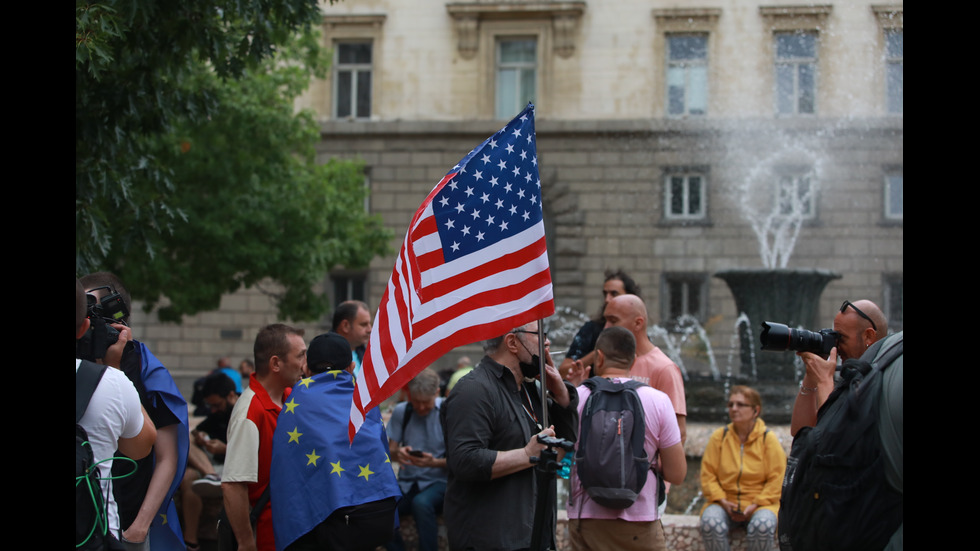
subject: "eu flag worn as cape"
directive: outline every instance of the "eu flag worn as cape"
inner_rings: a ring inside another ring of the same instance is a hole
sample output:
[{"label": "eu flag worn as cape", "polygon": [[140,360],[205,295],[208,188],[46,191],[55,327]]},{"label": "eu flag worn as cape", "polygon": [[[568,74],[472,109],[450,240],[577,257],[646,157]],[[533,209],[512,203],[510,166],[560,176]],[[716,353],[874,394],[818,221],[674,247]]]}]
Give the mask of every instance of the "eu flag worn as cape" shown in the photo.
[{"label": "eu flag worn as cape", "polygon": [[552,315],[555,310],[546,246],[537,156],[533,105],[529,104],[516,118],[461,159],[429,193],[412,220],[380,304],[357,382],[350,418],[350,437],[357,431],[365,412],[381,403],[436,360],[456,347],[499,336],[520,325]]},{"label": "eu flag worn as cape", "polygon": [[[189,428],[187,404],[169,372],[143,343],[134,341],[140,356],[140,378],[146,394],[146,398],[154,409],[167,408],[178,421],[176,428],[177,442],[177,469],[164,500],[161,505],[150,526],[148,537],[152,549],[173,550],[181,550],[186,548],[173,497],[183,478],[186,466],[189,444]],[[155,469],[155,456],[151,456],[151,461]]]},{"label": "eu flag worn as cape", "polygon": [[402,496],[388,456],[388,440],[378,407],[368,413],[361,429],[351,443],[347,431],[354,384],[353,376],[345,371],[329,371],[303,379],[295,385],[279,416],[273,442],[270,475],[270,500],[277,551],[281,550],[312,530],[338,508]]}]

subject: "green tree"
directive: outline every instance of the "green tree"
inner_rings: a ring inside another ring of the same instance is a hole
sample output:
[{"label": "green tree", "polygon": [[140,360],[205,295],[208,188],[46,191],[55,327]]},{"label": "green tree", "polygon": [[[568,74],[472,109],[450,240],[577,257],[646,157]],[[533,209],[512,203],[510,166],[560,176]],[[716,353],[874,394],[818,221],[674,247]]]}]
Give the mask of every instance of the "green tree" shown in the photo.
[{"label": "green tree", "polygon": [[311,290],[333,266],[361,267],[386,249],[389,236],[378,219],[364,213],[363,167],[359,163],[332,161],[318,165],[314,155],[319,132],[311,113],[293,113],[293,100],[308,85],[312,74],[323,75],[326,64],[310,25],[321,17],[315,1],[185,3],[181,2],[138,3],[121,1],[98,4],[76,3],[76,273],[103,269],[116,272],[149,308],[162,304],[159,317],[168,320],[218,307],[221,294],[270,278],[282,286],[276,298],[282,318],[312,319],[327,309],[326,299]]}]

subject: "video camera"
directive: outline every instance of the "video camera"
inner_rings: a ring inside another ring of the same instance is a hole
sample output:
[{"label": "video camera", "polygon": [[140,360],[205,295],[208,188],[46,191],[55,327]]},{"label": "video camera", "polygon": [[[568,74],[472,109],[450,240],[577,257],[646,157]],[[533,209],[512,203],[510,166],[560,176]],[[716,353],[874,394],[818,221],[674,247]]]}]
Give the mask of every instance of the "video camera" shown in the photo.
[{"label": "video camera", "polygon": [[831,349],[838,345],[839,333],[833,329],[825,328],[816,332],[803,329],[791,329],[787,325],[771,322],[763,322],[760,337],[762,350],[779,351],[791,350],[801,352],[811,352],[820,356],[826,360],[829,356]]},{"label": "video camera", "polygon": [[95,291],[105,289],[109,293],[99,301],[91,292],[86,294],[87,302],[87,317],[90,321],[90,326],[82,338],[76,341],[76,357],[82,359],[93,361],[104,358],[107,349],[118,341],[119,331],[112,327],[111,323],[123,323],[128,316],[129,312],[121,295],[108,286],[102,286],[91,290]]}]

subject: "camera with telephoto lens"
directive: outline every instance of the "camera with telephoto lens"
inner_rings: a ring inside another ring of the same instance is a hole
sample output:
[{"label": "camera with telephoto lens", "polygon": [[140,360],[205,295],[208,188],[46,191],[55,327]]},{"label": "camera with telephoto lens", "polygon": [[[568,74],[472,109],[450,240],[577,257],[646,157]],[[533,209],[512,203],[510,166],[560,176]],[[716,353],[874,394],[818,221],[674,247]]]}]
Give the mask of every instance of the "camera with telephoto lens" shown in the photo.
[{"label": "camera with telephoto lens", "polygon": [[831,350],[838,345],[839,333],[828,327],[815,332],[804,329],[792,329],[786,325],[772,322],[763,322],[760,338],[762,350],[779,351],[790,350],[800,352],[811,352],[827,360]]},{"label": "camera with telephoto lens", "polygon": [[123,323],[128,316],[129,312],[121,295],[105,285],[91,290],[108,289],[108,294],[99,301],[92,293],[87,293],[87,317],[90,321],[90,326],[82,338],[76,341],[76,357],[82,359],[93,361],[104,358],[108,348],[118,341],[119,331],[112,327],[112,323]]}]

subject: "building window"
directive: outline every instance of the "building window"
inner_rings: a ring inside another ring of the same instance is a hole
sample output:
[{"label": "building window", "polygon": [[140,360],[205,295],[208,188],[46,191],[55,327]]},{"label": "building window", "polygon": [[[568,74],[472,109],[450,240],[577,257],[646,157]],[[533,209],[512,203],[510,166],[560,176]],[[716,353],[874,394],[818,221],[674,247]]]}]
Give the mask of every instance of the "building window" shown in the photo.
[{"label": "building window", "polygon": [[777,113],[782,114],[811,114],[815,112],[816,77],[817,65],[817,34],[813,32],[781,32],[775,34],[775,47],[776,51],[775,72]]},{"label": "building window", "polygon": [[888,321],[890,333],[895,332],[902,331],[904,326],[904,293],[903,274],[898,273],[896,274],[884,274],[883,279],[884,295],[885,293],[884,302],[886,306],[886,314]]},{"label": "building window", "polygon": [[706,217],[706,186],[705,177],[700,174],[668,174],[665,178],[665,218],[669,220],[699,220]]},{"label": "building window", "polygon": [[334,117],[339,118],[367,118],[371,117],[372,79],[372,42],[340,42],[335,45],[334,79]]},{"label": "building window", "polygon": [[366,284],[367,276],[366,272],[334,272],[329,276],[332,282],[333,296],[333,304],[339,304],[344,301],[355,300],[366,302]]},{"label": "building window", "polygon": [[467,101],[462,113],[471,108],[464,117],[489,118],[509,120],[522,110],[530,99],[536,103],[538,117],[546,116],[551,93],[552,69],[556,59],[569,59],[574,55],[582,39],[578,29],[586,7],[585,0],[533,2],[522,2],[511,0],[480,0],[461,2],[446,2],[446,10],[454,21],[458,55],[463,60],[474,60],[477,69],[475,89],[491,93],[481,93]]},{"label": "building window", "polygon": [[701,322],[706,318],[706,312],[708,281],[707,274],[696,272],[667,272],[662,275],[662,313],[662,318],[671,328],[676,330],[683,324],[680,319],[683,316],[690,316]]},{"label": "building window", "polygon": [[776,212],[780,215],[790,218],[799,218],[805,220],[813,219],[817,216],[815,207],[816,199],[816,192],[811,173],[805,174],[785,174],[778,177],[776,198],[777,204]]},{"label": "building window", "polygon": [[903,85],[904,75],[903,52],[903,29],[890,29],[885,31],[885,60],[887,103],[888,113],[903,114]]},{"label": "building window", "polygon": [[903,221],[903,174],[890,174],[885,176],[885,192],[884,196],[885,210],[885,219],[893,221]]},{"label": "building window", "polygon": [[702,115],[706,113],[708,97],[707,35],[668,35],[667,40],[667,109],[669,115]]},{"label": "building window", "polygon": [[536,96],[537,64],[537,39],[525,37],[500,39],[497,43],[495,113],[496,119],[510,119],[519,113],[529,102],[533,102]]}]

